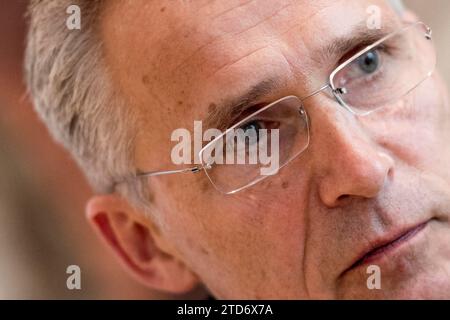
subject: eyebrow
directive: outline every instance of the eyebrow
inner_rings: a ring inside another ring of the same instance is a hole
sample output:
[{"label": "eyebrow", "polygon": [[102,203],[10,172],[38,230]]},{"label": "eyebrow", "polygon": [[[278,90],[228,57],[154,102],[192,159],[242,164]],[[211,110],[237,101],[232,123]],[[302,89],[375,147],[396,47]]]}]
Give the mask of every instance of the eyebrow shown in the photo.
[{"label": "eyebrow", "polygon": [[[257,101],[271,94],[282,87],[282,83],[281,78],[273,76],[262,80],[248,89],[242,94],[236,97],[230,97],[223,99],[223,102],[219,104],[213,103],[211,104],[204,122],[206,128],[216,128],[220,130],[228,129],[239,116],[246,110],[257,103]],[[321,64],[329,59],[333,59],[343,56],[353,49],[361,50],[386,36],[395,30],[394,23],[388,23],[381,29],[369,29],[365,22],[355,26],[349,34],[344,36],[335,38],[328,44],[313,51],[313,56],[318,63]],[[336,63],[341,63],[345,61],[336,61]]]},{"label": "eyebrow", "polygon": [[254,105],[259,99],[268,95],[277,89],[282,88],[281,82],[278,78],[274,77],[265,79],[252,86],[243,94],[237,97],[232,98],[228,98],[222,103],[217,106],[214,102],[209,106],[214,106],[208,111],[208,115],[204,121],[206,128],[215,128],[221,130],[227,129],[232,123],[235,120],[250,107]]},{"label": "eyebrow", "polygon": [[350,35],[346,35],[333,39],[330,43],[325,46],[313,51],[313,56],[318,57],[319,61],[322,62],[328,59],[343,55],[354,49],[362,50],[364,47],[368,46],[390,34],[395,30],[395,26],[391,23],[386,24],[382,29],[369,29],[365,22],[355,26],[352,30]]}]

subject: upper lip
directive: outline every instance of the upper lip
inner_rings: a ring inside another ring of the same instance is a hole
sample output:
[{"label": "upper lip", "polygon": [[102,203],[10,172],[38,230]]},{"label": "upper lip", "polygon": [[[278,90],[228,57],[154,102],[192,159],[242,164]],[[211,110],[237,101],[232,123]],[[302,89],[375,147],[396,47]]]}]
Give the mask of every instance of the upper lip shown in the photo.
[{"label": "upper lip", "polygon": [[368,259],[385,250],[388,250],[391,245],[395,246],[400,245],[408,240],[414,236],[424,228],[427,224],[429,220],[404,228],[399,231],[392,232],[382,237],[376,238],[372,241],[369,241],[369,245],[365,246],[353,261],[352,265],[348,268],[341,274],[343,274],[352,269],[362,264]]}]

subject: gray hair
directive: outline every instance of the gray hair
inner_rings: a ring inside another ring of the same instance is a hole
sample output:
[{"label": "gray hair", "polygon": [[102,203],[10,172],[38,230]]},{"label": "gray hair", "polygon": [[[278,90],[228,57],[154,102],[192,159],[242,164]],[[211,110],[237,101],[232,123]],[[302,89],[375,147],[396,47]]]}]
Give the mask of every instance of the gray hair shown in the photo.
[{"label": "gray hair", "polygon": [[[54,139],[66,147],[72,154],[87,176],[92,186],[99,192],[110,192],[114,181],[122,179],[132,172],[133,123],[134,111],[128,107],[122,97],[112,85],[109,76],[108,68],[102,61],[102,42],[97,31],[97,23],[103,0],[31,0],[28,11],[29,28],[25,58],[26,81],[31,98],[37,112],[48,128]],[[74,4],[78,5],[82,13],[82,30],[68,30],[66,26],[66,8]]]},{"label": "gray hair", "polygon": [[[133,145],[136,127],[136,110],[128,106],[123,97],[112,85],[108,70],[102,58],[102,42],[97,31],[99,17],[104,0],[31,0],[28,13],[29,19],[29,29],[25,60],[25,66],[27,85],[36,110],[54,138],[68,149],[82,168],[96,191],[110,192],[114,181],[122,180],[134,172]],[[65,24],[67,17],[66,8],[74,4],[78,5],[82,13],[82,30],[68,30]],[[399,12],[404,9],[400,0],[389,0],[390,4]]]}]

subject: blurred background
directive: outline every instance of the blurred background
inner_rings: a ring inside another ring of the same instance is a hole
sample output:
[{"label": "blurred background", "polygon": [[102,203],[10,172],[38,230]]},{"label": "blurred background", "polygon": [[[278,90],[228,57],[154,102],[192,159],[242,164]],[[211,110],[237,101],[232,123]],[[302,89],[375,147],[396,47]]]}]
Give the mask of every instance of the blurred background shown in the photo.
[{"label": "blurred background", "polygon": [[[84,217],[84,208],[91,191],[84,178],[66,152],[54,144],[35,114],[26,96],[22,78],[22,64],[25,35],[24,16],[27,0],[0,0],[0,228],[0,299],[157,299],[180,298],[149,290],[138,284],[124,273],[109,253],[95,237]],[[421,19],[433,28],[435,41],[438,51],[439,70],[450,85],[450,0],[404,0],[405,4],[419,15]],[[81,290],[68,290],[66,286],[66,268],[73,264],[81,266]],[[199,297],[196,293],[190,297]]]}]

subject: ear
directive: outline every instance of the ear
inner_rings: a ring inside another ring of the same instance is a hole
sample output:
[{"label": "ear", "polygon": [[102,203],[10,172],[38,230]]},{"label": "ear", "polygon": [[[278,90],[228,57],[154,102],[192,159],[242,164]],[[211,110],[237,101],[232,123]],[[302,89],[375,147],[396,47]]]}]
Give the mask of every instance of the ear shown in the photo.
[{"label": "ear", "polygon": [[179,294],[189,292],[199,284],[198,278],[182,262],[169,252],[160,247],[156,230],[150,220],[145,218],[144,214],[136,212],[124,199],[116,194],[95,196],[89,201],[86,212],[88,220],[100,236],[112,250],[124,266],[138,281],[151,288]]}]

